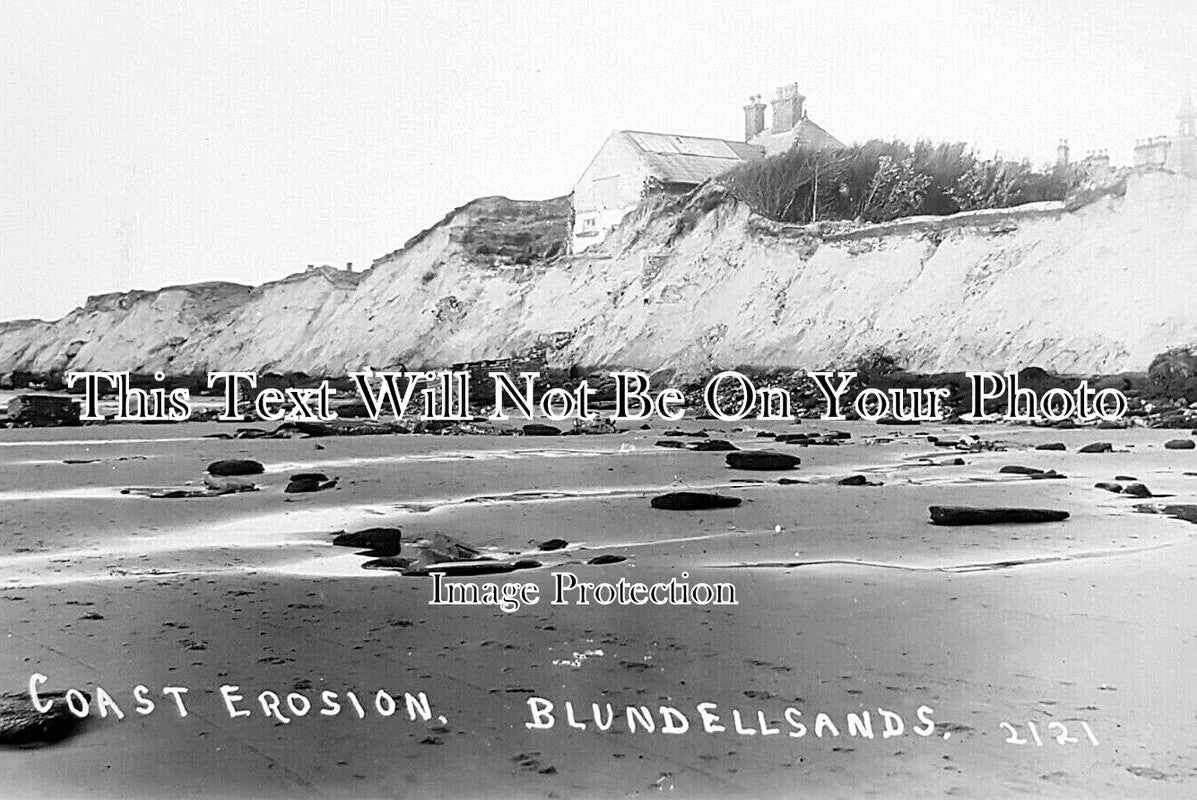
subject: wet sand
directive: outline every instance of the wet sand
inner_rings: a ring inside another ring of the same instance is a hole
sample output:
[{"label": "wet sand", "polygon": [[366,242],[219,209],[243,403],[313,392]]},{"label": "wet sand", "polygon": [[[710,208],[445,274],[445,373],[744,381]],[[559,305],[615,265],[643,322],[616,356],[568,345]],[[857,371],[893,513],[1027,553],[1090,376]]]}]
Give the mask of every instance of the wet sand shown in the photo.
[{"label": "wet sand", "polygon": [[[47,688],[107,689],[127,717],[91,718],[78,736],[44,749],[0,751],[0,769],[13,796],[442,797],[606,797],[672,792],[683,797],[904,797],[908,796],[1191,797],[1197,784],[1197,654],[1191,610],[1197,603],[1197,555],[1191,523],[1134,510],[1144,504],[1197,503],[1197,457],[1161,444],[1186,432],[804,423],[773,431],[845,430],[853,435],[840,448],[781,445],[726,425],[692,422],[745,448],[771,448],[802,457],[802,468],[784,474],[730,471],[722,454],[654,448],[666,427],[615,435],[541,438],[396,436],[234,441],[204,438],[218,423],[0,431],[0,673],[4,692],[24,690],[32,672],[48,675]],[[522,553],[544,567],[472,581],[532,581],[541,587],[542,603],[509,614],[492,607],[430,607],[431,580],[360,568],[367,558],[330,544],[336,531],[399,525],[406,540],[443,532],[494,554]],[[553,571],[593,580],[732,582],[738,606],[550,606]],[[395,695],[426,693],[433,718],[342,713],[280,721],[261,713],[256,693],[356,692],[368,705],[379,688]],[[199,485],[204,466],[217,458],[254,458],[267,465],[260,492],[199,499],[153,499],[120,494],[125,487]],[[932,504],[1030,506],[1068,510],[1066,523],[959,528],[931,526],[926,509]],[[594,730],[590,703],[678,707],[693,725],[685,734]],[[684,488],[742,497],[739,508],[689,512],[653,511],[650,497]],[[288,474],[305,470],[340,477],[338,489],[307,495],[283,495]],[[1130,499],[1092,486],[1130,474],[1167,499]],[[926,435],[1004,442],[1005,452],[966,453],[932,446]],[[528,729],[530,696],[555,703],[555,727]],[[787,707],[811,728],[822,711],[839,733],[793,737]],[[237,685],[250,716],[230,718],[219,692],[223,684]],[[1059,470],[1064,481],[997,474],[1007,464]],[[848,735],[846,714],[871,712],[875,738]],[[705,733],[695,706],[714,702],[726,731]],[[905,733],[884,739],[878,708],[903,717]],[[188,686],[185,719],[160,692],[162,686]],[[159,706],[139,717],[132,692],[141,683]],[[933,709],[931,735],[913,734],[920,705]],[[539,554],[535,543],[555,536],[571,543],[565,550]],[[1078,454],[1078,446],[1110,440],[1119,453]],[[573,701],[587,730],[569,728],[561,707]],[[880,486],[838,486],[837,478],[861,473]],[[622,563],[594,567],[583,562],[602,553],[627,557]],[[1050,440],[1068,443],[1067,453],[1029,449]],[[735,732],[732,709],[755,734]],[[1077,742],[1058,743],[1059,722]],[[1027,744],[1008,743],[1009,723]]]}]

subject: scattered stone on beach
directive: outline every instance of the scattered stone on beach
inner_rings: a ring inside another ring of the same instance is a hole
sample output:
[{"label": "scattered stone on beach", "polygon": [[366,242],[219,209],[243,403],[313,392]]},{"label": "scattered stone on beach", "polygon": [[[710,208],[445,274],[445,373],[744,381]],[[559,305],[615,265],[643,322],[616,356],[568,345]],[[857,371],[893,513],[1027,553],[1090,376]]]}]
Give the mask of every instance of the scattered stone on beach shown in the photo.
[{"label": "scattered stone on beach", "polygon": [[776,438],[777,434],[773,432],[767,431],[759,431],[754,435],[758,438]]},{"label": "scattered stone on beach", "polygon": [[365,562],[361,565],[363,569],[378,570],[391,570],[403,572],[409,569],[411,565],[410,560],[405,558],[391,557],[382,557],[380,558],[375,558]]},{"label": "scattered stone on beach", "polygon": [[1143,483],[1130,483],[1122,488],[1122,494],[1140,498],[1149,498],[1153,496],[1150,490]]},{"label": "scattered stone on beach", "polygon": [[522,431],[525,436],[559,436],[562,432],[560,428],[550,425],[538,423],[530,423],[523,426]]},{"label": "scattered stone on beach", "polygon": [[207,485],[199,487],[192,486],[174,487],[130,487],[121,489],[120,494],[127,495],[140,496],[155,499],[192,499],[217,497],[249,491],[258,491],[258,487],[252,484],[247,485],[239,485],[215,486]]},{"label": "scattered stone on beach", "polygon": [[811,438],[817,438],[814,434],[798,433],[790,434],[776,434],[775,441],[782,444],[806,444]]},{"label": "scattered stone on beach", "polygon": [[467,561],[483,558],[482,554],[476,549],[447,534],[439,533],[434,533],[409,543],[409,551],[415,554],[414,562],[423,565],[453,561]]},{"label": "scattered stone on beach", "polygon": [[1189,504],[1156,505],[1152,504],[1136,505],[1135,510],[1141,513],[1147,513],[1160,514],[1191,523],[1197,524],[1197,505]]},{"label": "scattered stone on beach", "polygon": [[735,451],[739,449],[728,441],[720,439],[709,439],[695,443],[689,448],[695,452]]},{"label": "scattered stone on beach", "polygon": [[259,462],[247,459],[228,459],[215,461],[208,465],[206,470],[210,475],[221,476],[241,476],[262,474],[265,470],[263,465]]},{"label": "scattered stone on beach", "polygon": [[840,479],[837,483],[837,485],[844,486],[864,486],[868,484],[866,476],[858,474],[850,476]]},{"label": "scattered stone on beach", "polygon": [[568,547],[569,542],[563,539],[557,538],[552,538],[541,542],[537,546],[538,550],[547,552],[560,550]]},{"label": "scattered stone on beach", "polygon": [[[65,692],[39,691],[41,700],[54,703],[48,712],[43,713],[34,708],[28,692],[13,692],[0,694],[0,746],[18,746],[27,747],[58,742],[77,732],[83,722],[70,712],[65,699]],[[91,697],[87,692],[79,692],[90,703]]]},{"label": "scattered stone on beach", "polygon": [[1067,449],[1066,445],[1062,442],[1054,442],[1037,445],[1034,449],[1036,450],[1043,451],[1066,451]]},{"label": "scattered stone on beach", "polygon": [[1039,523],[1063,521],[1069,518],[1069,512],[1049,509],[1002,507],[930,506],[929,510],[932,524],[948,526],[981,525],[1019,523]]},{"label": "scattered stone on beach", "polygon": [[793,485],[806,484],[810,482],[800,479],[787,478],[783,477],[778,479],[777,482],[780,485]]},{"label": "scattered stone on beach", "polygon": [[628,557],[614,554],[603,554],[592,558],[585,562],[589,565],[606,565],[624,562]]},{"label": "scattered stone on beach", "polygon": [[736,469],[766,471],[777,471],[793,469],[800,464],[801,459],[795,456],[769,451],[744,450],[728,453],[726,457],[726,462],[729,467]]},{"label": "scattered stone on beach", "polygon": [[388,527],[372,527],[360,531],[340,534],[333,539],[332,545],[339,546],[368,549],[372,555],[383,557],[397,556],[402,552],[401,529]]},{"label": "scattered stone on beach", "polygon": [[1028,476],[1033,480],[1060,479],[1067,479],[1066,475],[1059,473],[1055,469],[1031,474]]},{"label": "scattered stone on beach", "polygon": [[997,471],[1001,474],[1010,474],[1033,475],[1044,474],[1046,471],[1042,469],[1015,465],[1007,465],[1002,467]]},{"label": "scattered stone on beach", "polygon": [[652,508],[662,510],[698,510],[731,508],[739,506],[742,502],[741,498],[705,493],[681,491],[669,493],[652,498],[650,504]]},{"label": "scattered stone on beach", "polygon": [[1095,483],[1095,488],[1115,493],[1121,493],[1123,489],[1122,485],[1120,483],[1112,482],[1103,482],[1105,481]]},{"label": "scattered stone on beach", "polygon": [[1082,447],[1076,452],[1083,453],[1108,453],[1113,452],[1113,445],[1108,442],[1095,442]]},{"label": "scattered stone on beach", "polygon": [[284,489],[284,493],[290,494],[301,493],[312,493],[337,487],[338,479],[329,479],[321,473],[301,473],[292,476],[290,481]]},{"label": "scattered stone on beach", "polygon": [[1197,443],[1192,439],[1175,439],[1164,442],[1164,448],[1171,450],[1191,450],[1197,448]]},{"label": "scattered stone on beach", "polygon": [[686,445],[684,442],[674,439],[663,439],[655,442],[655,446],[670,449],[686,449]]},{"label": "scattered stone on beach", "polygon": [[244,477],[234,476],[218,476],[207,474],[203,478],[204,486],[222,493],[259,491],[257,485],[251,480]]}]

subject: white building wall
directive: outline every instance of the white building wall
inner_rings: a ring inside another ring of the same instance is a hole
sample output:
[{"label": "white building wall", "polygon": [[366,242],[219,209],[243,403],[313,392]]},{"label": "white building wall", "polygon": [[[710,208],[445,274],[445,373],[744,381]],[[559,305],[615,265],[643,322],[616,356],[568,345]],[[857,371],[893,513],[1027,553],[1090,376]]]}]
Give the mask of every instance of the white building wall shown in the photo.
[{"label": "white building wall", "polygon": [[574,253],[578,253],[599,242],[640,202],[642,189],[648,176],[640,158],[639,151],[621,132],[615,132],[608,138],[578,181],[573,190],[574,224],[572,243]]}]

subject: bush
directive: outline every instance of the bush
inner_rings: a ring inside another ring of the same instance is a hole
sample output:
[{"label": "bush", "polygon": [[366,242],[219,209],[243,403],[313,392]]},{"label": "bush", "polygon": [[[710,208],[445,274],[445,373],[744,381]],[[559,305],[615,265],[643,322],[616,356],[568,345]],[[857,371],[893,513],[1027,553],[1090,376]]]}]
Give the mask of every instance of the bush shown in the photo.
[{"label": "bush", "polygon": [[1034,171],[1028,163],[993,159],[980,162],[965,143],[940,143],[873,140],[838,150],[815,150],[798,146],[784,153],[738,165],[720,177],[731,193],[763,216],[780,222],[801,224],[825,219],[882,222],[913,215],[947,215],[963,210],[1006,207],[1043,200],[1062,200],[1079,185],[1082,175],[1075,169]]}]

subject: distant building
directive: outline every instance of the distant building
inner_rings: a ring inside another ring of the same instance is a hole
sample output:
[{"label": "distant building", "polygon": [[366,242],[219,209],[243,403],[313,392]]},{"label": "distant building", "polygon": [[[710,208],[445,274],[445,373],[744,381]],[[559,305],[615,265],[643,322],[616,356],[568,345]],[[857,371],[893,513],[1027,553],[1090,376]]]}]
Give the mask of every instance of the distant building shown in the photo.
[{"label": "distant building", "polygon": [[786,151],[797,144],[800,148],[818,150],[843,148],[844,144],[808,117],[805,108],[806,97],[799,92],[796,83],[778,88],[776,97],[772,101],[772,125],[766,130],[764,116],[765,107],[758,96],[750,97],[750,103],[745,108],[745,141],[764,148],[766,155],[772,155]]},{"label": "distant building", "polygon": [[1139,167],[1150,166],[1163,168],[1192,177],[1197,178],[1197,113],[1190,93],[1186,92],[1177,114],[1178,124],[1177,134],[1170,136],[1158,136],[1137,142],[1134,151],[1134,166]]},{"label": "distant building", "polygon": [[745,108],[745,141],[734,141],[708,137],[623,130],[612,132],[575,185],[572,193],[574,213],[572,251],[578,253],[599,242],[650,192],[684,193],[742,162],[785,151],[795,145],[819,149],[844,147],[842,143],[808,118],[804,107],[805,97],[798,93],[796,83],[780,88],[774,101],[772,127],[765,129],[765,106],[756,95]]}]

